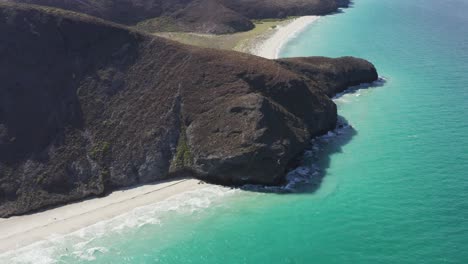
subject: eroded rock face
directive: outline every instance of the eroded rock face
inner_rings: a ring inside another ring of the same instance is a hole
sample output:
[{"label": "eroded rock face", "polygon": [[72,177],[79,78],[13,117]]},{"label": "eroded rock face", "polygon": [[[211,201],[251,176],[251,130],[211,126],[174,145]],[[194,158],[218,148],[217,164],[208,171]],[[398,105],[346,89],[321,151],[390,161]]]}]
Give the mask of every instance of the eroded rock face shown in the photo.
[{"label": "eroded rock face", "polygon": [[140,33],[84,15],[36,7],[0,4],[0,77],[2,81],[0,88],[0,216],[20,214],[48,206],[61,204],[95,195],[101,195],[120,187],[156,181],[184,173],[202,179],[224,184],[256,183],[269,185],[281,182],[289,162],[302,152],[311,137],[322,134],[334,127],[336,122],[336,106],[313,81],[314,76],[291,70],[285,64],[240,53],[196,48]]},{"label": "eroded rock face", "polygon": [[[202,115],[191,123],[187,130],[189,146],[193,156],[193,162],[192,167],[200,177],[217,183],[237,185],[251,183],[270,185],[282,183],[288,163],[302,151],[307,146],[312,134],[316,135],[321,132],[314,130],[319,129],[325,131],[334,128],[336,121],[336,110],[333,104],[325,103],[321,111],[317,113],[317,105],[303,105],[303,110],[319,122],[308,122],[290,112],[278,102],[259,93],[248,93],[218,106],[207,113]],[[288,90],[284,90],[283,96],[289,99]],[[306,96],[313,96],[304,92]],[[304,91],[308,88],[303,86]],[[319,120],[323,120],[321,125]]]}]

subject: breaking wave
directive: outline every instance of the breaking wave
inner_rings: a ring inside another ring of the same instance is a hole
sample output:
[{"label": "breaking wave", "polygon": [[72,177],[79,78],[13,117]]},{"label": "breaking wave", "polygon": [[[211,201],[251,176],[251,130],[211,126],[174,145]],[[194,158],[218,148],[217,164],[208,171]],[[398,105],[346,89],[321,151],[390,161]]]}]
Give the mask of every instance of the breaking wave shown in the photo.
[{"label": "breaking wave", "polygon": [[13,264],[20,263],[48,264],[55,263],[64,263],[60,260],[63,256],[84,261],[90,261],[95,260],[97,255],[104,254],[108,252],[107,248],[101,245],[96,246],[96,240],[103,237],[124,232],[147,225],[162,225],[168,213],[185,214],[189,215],[209,207],[221,201],[223,197],[233,196],[238,190],[217,186],[208,186],[208,187],[186,192],[172,196],[165,200],[149,205],[138,207],[126,213],[108,220],[99,222],[66,235],[52,235],[46,240],[40,241],[22,248],[0,254],[0,263],[9,263]]}]

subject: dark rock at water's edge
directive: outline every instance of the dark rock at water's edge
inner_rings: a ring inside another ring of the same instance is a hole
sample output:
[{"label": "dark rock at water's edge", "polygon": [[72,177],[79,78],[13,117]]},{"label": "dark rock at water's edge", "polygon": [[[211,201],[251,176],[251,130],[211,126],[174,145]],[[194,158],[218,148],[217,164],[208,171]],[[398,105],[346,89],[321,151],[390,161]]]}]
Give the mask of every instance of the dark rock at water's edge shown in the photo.
[{"label": "dark rock at water's edge", "polygon": [[250,19],[270,18],[275,19],[290,16],[315,15],[322,15],[336,12],[338,8],[348,6],[350,0],[144,0],[125,0],[113,1],[91,0],[0,0],[0,2],[33,4],[59,8],[87,14],[111,21],[131,26],[136,26],[140,29],[151,32],[168,31],[179,31],[218,34],[223,34],[250,30],[255,26]]},{"label": "dark rock at water's edge", "polygon": [[290,58],[277,60],[278,62],[286,68],[301,75],[306,76],[309,80],[311,85],[321,90],[330,97],[332,97],[344,91],[351,86],[355,86],[364,83],[372,83],[378,79],[378,74],[376,69],[373,64],[365,60],[351,57],[334,58],[318,57],[306,57],[304,58]]},{"label": "dark rock at water's edge", "polygon": [[[314,76],[290,70],[282,63],[236,52],[211,50],[188,46],[135,31],[85,15],[54,9],[20,5],[0,4],[0,108],[0,216],[4,217],[107,193],[118,188],[152,182],[185,174],[220,184],[237,185],[248,183],[272,185],[282,182],[289,162],[304,150],[311,137],[325,133],[334,128],[337,120],[336,106],[313,80]],[[342,72],[344,76],[360,70],[355,70]],[[348,58],[345,63],[352,63],[354,59]],[[359,62],[353,67],[362,67]]]}]

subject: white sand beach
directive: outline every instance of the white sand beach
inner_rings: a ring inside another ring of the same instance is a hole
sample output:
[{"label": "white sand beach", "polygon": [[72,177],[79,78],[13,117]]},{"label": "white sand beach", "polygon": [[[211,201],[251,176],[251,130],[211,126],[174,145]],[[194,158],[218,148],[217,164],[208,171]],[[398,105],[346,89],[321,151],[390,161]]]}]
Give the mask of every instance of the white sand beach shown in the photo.
[{"label": "white sand beach", "polygon": [[178,180],[163,182],[151,185],[147,185],[125,190],[115,191],[106,197],[90,199],[37,213],[21,216],[17,216],[5,219],[0,219],[0,253],[18,249],[38,241],[44,240],[51,236],[68,234],[99,222],[111,219],[128,212],[135,208],[151,204],[157,203],[179,194],[203,188],[207,188],[210,184],[202,184],[199,180],[191,179],[182,179]]},{"label": "white sand beach", "polygon": [[257,40],[257,44],[252,46],[254,47],[249,52],[249,53],[262,57],[270,59],[275,59],[279,57],[279,54],[284,45],[307,27],[307,26],[316,21],[321,17],[319,16],[305,16],[296,18],[285,24],[280,25],[273,29],[273,32],[269,32],[268,37],[261,37]]}]

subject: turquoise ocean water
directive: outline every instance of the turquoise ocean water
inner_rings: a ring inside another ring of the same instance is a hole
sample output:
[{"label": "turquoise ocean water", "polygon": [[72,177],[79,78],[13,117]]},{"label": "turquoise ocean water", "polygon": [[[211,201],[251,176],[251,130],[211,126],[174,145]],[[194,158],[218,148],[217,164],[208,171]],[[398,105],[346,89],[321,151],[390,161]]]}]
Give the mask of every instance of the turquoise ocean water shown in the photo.
[{"label": "turquoise ocean water", "polygon": [[322,18],[291,41],[282,52],[282,56],[324,55],[334,57],[348,55],[366,58],[374,63],[387,82],[381,87],[359,90],[336,99],[340,114],[354,127],[343,130],[340,135],[322,140],[315,162],[324,177],[318,189],[313,192],[283,195],[236,191],[216,187],[181,195],[163,203],[139,209],[112,221],[98,224],[65,237],[57,237],[24,250],[0,257],[2,263],[270,263],[468,263],[468,0],[355,0],[353,8],[345,9],[343,13]]}]

